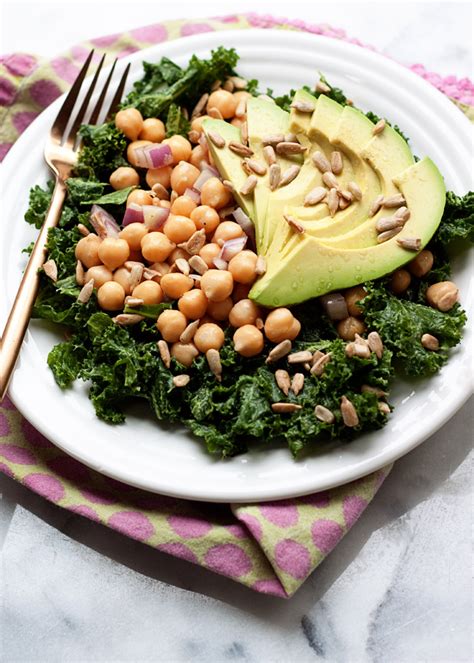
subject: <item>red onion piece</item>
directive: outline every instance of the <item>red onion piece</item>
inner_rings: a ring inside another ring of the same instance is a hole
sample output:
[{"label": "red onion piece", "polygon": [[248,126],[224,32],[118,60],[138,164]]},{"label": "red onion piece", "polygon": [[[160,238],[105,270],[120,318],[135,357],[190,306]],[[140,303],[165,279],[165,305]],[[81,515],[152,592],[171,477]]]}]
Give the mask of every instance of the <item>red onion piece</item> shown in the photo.
[{"label": "red onion piece", "polygon": [[123,228],[132,223],[144,223],[143,206],[133,203],[131,203],[126,209],[123,219],[122,224]]},{"label": "red onion piece", "polygon": [[349,315],[346,302],[343,296],[339,293],[335,292],[324,295],[319,298],[320,302],[328,316],[333,321],[338,321],[347,318]]},{"label": "red onion piece", "polygon": [[90,217],[89,219],[98,236],[103,239],[107,237],[117,237],[120,231],[120,227],[112,216],[103,208],[97,205],[93,205],[91,209]]},{"label": "red onion piece", "polygon": [[150,230],[157,230],[161,229],[170,214],[170,210],[167,208],[163,208],[158,206],[150,205],[145,205],[142,207],[143,211],[144,223],[146,227]]},{"label": "red onion piece", "polygon": [[213,166],[210,164],[206,164],[205,168],[209,170],[213,175],[213,176],[218,178],[221,179],[220,173],[219,173],[218,169]]},{"label": "red onion piece", "polygon": [[207,140],[205,135],[203,134],[205,133],[201,133],[199,140],[199,144],[203,150],[204,154],[207,155],[209,151],[209,148]]},{"label": "red onion piece", "polygon": [[137,167],[146,168],[152,168],[152,161],[150,155],[146,151],[144,146],[140,146],[142,147],[137,147],[133,149],[135,161]]},{"label": "red onion piece", "polygon": [[220,270],[226,270],[228,266],[228,263],[220,257],[215,257],[217,258],[213,258],[213,263],[216,268]]},{"label": "red onion piece", "polygon": [[174,160],[172,152],[170,146],[167,144],[154,144],[149,146],[145,147],[145,151],[150,158],[152,163],[152,168],[160,168],[168,166],[173,164]]},{"label": "red onion piece", "polygon": [[247,242],[248,238],[245,234],[244,236],[225,241],[224,245],[223,245],[218,258],[228,262],[236,255],[243,250]]},{"label": "red onion piece", "polygon": [[193,188],[200,192],[203,186],[207,181],[215,176],[211,170],[206,166],[201,172],[194,184]]},{"label": "red onion piece", "polygon": [[235,209],[232,215],[235,221],[239,224],[246,234],[250,239],[253,244],[255,243],[255,230],[253,222],[251,220],[239,206],[237,209]]},{"label": "red onion piece", "polygon": [[200,205],[201,199],[200,192],[196,189],[193,187],[191,188],[187,188],[184,193],[184,197],[185,196],[189,197],[192,200],[198,205]]}]

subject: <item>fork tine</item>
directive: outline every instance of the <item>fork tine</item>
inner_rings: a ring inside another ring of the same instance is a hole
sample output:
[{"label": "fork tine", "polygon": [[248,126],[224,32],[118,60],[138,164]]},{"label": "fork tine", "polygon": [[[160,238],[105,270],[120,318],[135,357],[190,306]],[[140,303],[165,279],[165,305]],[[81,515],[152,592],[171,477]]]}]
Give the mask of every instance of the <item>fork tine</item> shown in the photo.
[{"label": "fork tine", "polygon": [[92,49],[69,92],[53,124],[51,131],[52,136],[58,140],[61,141],[63,135],[76,101],[94,53]]},{"label": "fork tine", "polygon": [[131,66],[130,62],[124,71],[120,82],[114,96],[110,106],[106,117],[108,118],[110,115],[114,113],[119,104],[122,97],[126,82],[127,77]]},{"label": "fork tine", "polygon": [[75,118],[68,137],[68,142],[74,143],[80,126],[84,120],[90,100],[96,85],[102,67],[105,59],[105,54],[104,54],[99,64],[79,110]]},{"label": "fork tine", "polygon": [[114,73],[115,67],[117,63],[118,59],[115,59],[112,65],[110,72],[104,85],[102,91],[89,120],[89,124],[94,125],[97,121],[101,110],[103,106],[106,95],[111,81]]}]

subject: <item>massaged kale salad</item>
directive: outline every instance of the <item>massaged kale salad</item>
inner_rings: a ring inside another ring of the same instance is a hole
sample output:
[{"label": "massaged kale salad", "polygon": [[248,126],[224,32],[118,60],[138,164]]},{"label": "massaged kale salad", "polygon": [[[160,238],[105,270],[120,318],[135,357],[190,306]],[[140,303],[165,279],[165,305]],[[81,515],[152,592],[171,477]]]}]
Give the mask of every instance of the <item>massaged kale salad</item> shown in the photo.
[{"label": "massaged kale salad", "polygon": [[[402,130],[370,112],[364,113],[322,77],[317,84],[280,96],[236,75],[237,52],[221,47],[206,61],[193,56],[185,70],[164,57],[158,64],[144,62],[144,77],[136,83],[115,117],[101,126],[82,126],[82,150],[73,176],[67,182],[68,193],[59,226],[51,231],[34,316],[63,325],[65,340],[52,348],[47,361],[60,388],[67,389],[77,378],[90,382],[89,396],[99,418],[114,425],[124,422],[127,408],[134,399],[146,400],[159,421],[182,424],[204,441],[208,452],[229,457],[261,443],[282,441],[295,456],[335,438],[348,441],[361,432],[381,428],[390,416],[389,389],[395,373],[413,377],[434,375],[448,359],[450,349],[459,343],[466,317],[458,301],[458,289],[450,279],[449,252],[465,247],[474,237],[474,192],[461,197],[445,190],[442,178],[431,160],[414,157]],[[38,228],[43,224],[53,187],[31,189],[26,221]]]}]

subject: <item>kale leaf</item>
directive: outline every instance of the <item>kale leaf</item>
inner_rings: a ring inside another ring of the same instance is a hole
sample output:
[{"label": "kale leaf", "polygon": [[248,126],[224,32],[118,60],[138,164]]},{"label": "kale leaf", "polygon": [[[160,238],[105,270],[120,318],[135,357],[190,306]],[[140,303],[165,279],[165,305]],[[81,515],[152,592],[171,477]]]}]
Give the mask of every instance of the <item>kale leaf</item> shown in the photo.
[{"label": "kale leaf", "polygon": [[180,107],[174,103],[169,106],[166,122],[166,133],[167,137],[179,134],[187,137],[190,127],[190,123]]},{"label": "kale leaf", "polygon": [[445,209],[441,223],[435,237],[436,242],[443,246],[445,246],[457,240],[464,240],[474,243],[474,193],[472,191],[463,196],[459,196],[452,192],[447,192]]},{"label": "kale leaf", "polygon": [[121,166],[129,165],[125,157],[127,142],[125,137],[115,126],[112,121],[98,126],[88,125],[82,125],[80,132],[83,143],[75,170],[77,175],[87,180],[92,180],[100,182],[108,181],[111,172]]}]

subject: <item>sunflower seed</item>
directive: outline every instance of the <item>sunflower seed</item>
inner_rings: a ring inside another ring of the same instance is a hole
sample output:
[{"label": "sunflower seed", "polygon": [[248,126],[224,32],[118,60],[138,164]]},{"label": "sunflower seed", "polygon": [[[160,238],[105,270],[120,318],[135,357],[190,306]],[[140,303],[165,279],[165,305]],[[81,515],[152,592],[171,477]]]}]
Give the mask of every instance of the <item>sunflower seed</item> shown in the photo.
[{"label": "sunflower seed", "polygon": [[221,381],[222,371],[222,366],[219,351],[215,349],[209,349],[206,353],[206,357],[209,367],[211,371],[219,382]]},{"label": "sunflower seed", "polygon": [[181,388],[186,386],[190,381],[190,376],[185,374],[179,374],[181,375],[174,376],[172,380],[173,383],[175,387]]},{"label": "sunflower seed", "polygon": [[258,181],[257,177],[254,175],[250,175],[246,180],[240,189],[240,193],[243,195],[250,195],[255,189],[257,185]]},{"label": "sunflower seed", "polygon": [[299,234],[303,234],[305,231],[304,226],[293,217],[290,215],[284,214],[286,215],[283,215],[285,220],[293,231]]},{"label": "sunflower seed", "polygon": [[131,296],[126,296],[124,302],[127,307],[135,307],[140,306],[144,304],[144,300],[140,298]]},{"label": "sunflower seed", "polygon": [[188,138],[190,142],[194,144],[198,143],[201,135],[199,131],[193,130],[192,130],[188,132]]},{"label": "sunflower seed", "polygon": [[302,406],[297,404],[291,403],[286,403],[282,402],[280,403],[276,403],[272,404],[272,408],[273,412],[282,414],[287,413],[293,413],[302,409]]},{"label": "sunflower seed", "polygon": [[343,421],[346,427],[354,427],[359,424],[359,420],[356,409],[353,404],[346,396],[342,396],[340,408]]},{"label": "sunflower seed", "polygon": [[410,238],[404,237],[397,240],[398,245],[407,250],[418,252],[421,248],[421,238]]},{"label": "sunflower seed", "polygon": [[48,259],[43,265],[43,270],[46,275],[47,276],[54,282],[58,281],[57,280],[58,275],[58,271],[56,263],[53,259]]},{"label": "sunflower seed", "polygon": [[324,423],[331,424],[335,421],[335,417],[333,413],[329,409],[324,406],[320,405],[316,405],[314,412],[315,415],[318,420]]},{"label": "sunflower seed", "polygon": [[400,220],[394,216],[389,217],[380,217],[377,221],[375,227],[377,232],[380,233],[384,232],[389,231],[395,228],[401,228],[403,225]]},{"label": "sunflower seed", "polygon": [[351,194],[352,194],[354,199],[359,201],[362,197],[362,192],[359,186],[356,182],[352,181],[351,181],[347,183],[347,188]]},{"label": "sunflower seed", "polygon": [[275,163],[270,165],[269,172],[269,184],[271,191],[276,190],[280,184],[281,178],[281,168],[279,164]]},{"label": "sunflower seed", "polygon": [[373,331],[368,334],[367,340],[370,351],[374,352],[378,359],[381,359],[383,354],[383,344],[382,340],[380,336],[377,331]]},{"label": "sunflower seed", "polygon": [[299,144],[298,138],[296,134],[294,133],[287,133],[289,134],[285,134],[285,137],[283,142],[288,142],[297,143]]},{"label": "sunflower seed", "polygon": [[300,100],[292,101],[291,108],[293,108],[297,111],[303,113],[313,113],[315,108],[314,104],[310,102],[300,101]]},{"label": "sunflower seed", "polygon": [[194,255],[198,254],[201,249],[204,245],[206,241],[205,229],[201,229],[194,232],[188,240],[184,243],[178,244],[178,248],[182,248],[190,254]]},{"label": "sunflower seed", "polygon": [[401,206],[394,214],[394,216],[399,219],[404,223],[409,220],[410,216],[411,215],[409,209],[405,206]]},{"label": "sunflower seed", "polygon": [[301,373],[296,373],[293,377],[291,383],[291,390],[294,394],[296,396],[301,392],[304,386],[305,376]]},{"label": "sunflower seed", "polygon": [[229,149],[240,156],[246,157],[251,156],[254,154],[253,150],[247,146],[242,143],[235,141],[231,141],[228,145]]},{"label": "sunflower seed", "polygon": [[262,318],[261,317],[257,317],[255,321],[255,325],[257,328],[257,329],[261,331],[264,327],[264,322]]},{"label": "sunflower seed", "polygon": [[88,302],[92,294],[94,287],[94,279],[90,279],[82,288],[77,298],[77,301],[84,304]]},{"label": "sunflower seed", "polygon": [[182,258],[178,258],[175,262],[176,266],[180,272],[187,276],[189,275],[190,271],[190,267],[188,261]]},{"label": "sunflower seed", "polygon": [[247,159],[246,162],[251,171],[257,175],[261,176],[266,174],[267,170],[266,166],[260,162],[254,159]]},{"label": "sunflower seed", "polygon": [[321,173],[330,172],[331,170],[331,165],[329,161],[324,154],[320,151],[315,151],[312,156],[312,160],[315,166],[319,169]]},{"label": "sunflower seed", "polygon": [[389,405],[385,402],[379,402],[378,405],[378,409],[382,414],[387,415],[391,413],[391,410]]},{"label": "sunflower seed", "polygon": [[381,118],[375,125],[372,131],[373,135],[377,135],[382,133],[385,129],[386,123],[385,119]]},{"label": "sunflower seed", "polygon": [[348,202],[352,202],[353,198],[353,194],[347,189],[338,189],[338,195],[343,198]]},{"label": "sunflower seed", "polygon": [[221,86],[222,82],[220,79],[216,79],[213,83],[211,87],[211,91],[214,91],[218,90]]},{"label": "sunflower seed", "polygon": [[266,262],[265,258],[261,255],[259,255],[256,262],[255,269],[255,273],[260,276],[266,273]]},{"label": "sunflower seed", "polygon": [[205,93],[201,97],[198,101],[191,114],[191,119],[193,119],[201,115],[206,105],[209,98],[209,94]]},{"label": "sunflower seed", "polygon": [[284,134],[270,134],[262,137],[262,144],[265,146],[275,146],[279,143],[284,142],[285,138]]},{"label": "sunflower seed", "polygon": [[[133,290],[141,281],[145,270],[143,264],[136,264],[130,269],[129,284],[130,290]],[[162,275],[158,272],[155,272],[153,278],[158,275]],[[149,280],[151,279],[146,279]]]},{"label": "sunflower seed", "polygon": [[316,350],[313,354],[310,364],[313,365],[323,356],[324,356],[324,353],[319,350]]},{"label": "sunflower seed", "polygon": [[342,156],[341,152],[337,151],[333,151],[331,155],[331,168],[332,172],[336,175],[338,175],[342,172],[343,168],[343,163]]},{"label": "sunflower seed", "polygon": [[329,362],[331,358],[331,353],[326,353],[328,354],[324,354],[320,357],[314,362],[310,372],[317,377],[319,377],[323,374],[325,367]]},{"label": "sunflower seed", "polygon": [[310,371],[311,367],[311,363],[309,362],[307,362],[303,364],[303,368],[308,371]]},{"label": "sunflower seed", "polygon": [[235,111],[235,115],[237,118],[241,118],[245,116],[247,111],[247,100],[245,99],[241,99],[238,103]]},{"label": "sunflower seed", "polygon": [[82,236],[86,236],[90,234],[90,232],[89,230],[84,224],[80,223],[77,226],[78,231],[79,231]]},{"label": "sunflower seed", "polygon": [[288,338],[274,347],[270,352],[266,360],[266,363],[270,363],[275,362],[287,355],[291,351],[292,345],[291,341]]},{"label": "sunflower seed", "polygon": [[286,169],[281,178],[279,186],[281,187],[285,186],[293,181],[298,175],[301,169],[300,166],[294,165]]},{"label": "sunflower seed", "polygon": [[168,343],[163,340],[158,340],[157,345],[161,359],[166,368],[170,369],[170,364],[171,358]]},{"label": "sunflower seed", "polygon": [[191,268],[200,275],[204,274],[208,270],[208,266],[204,260],[198,255],[194,255],[190,257],[188,263]]},{"label": "sunflower seed", "polygon": [[402,206],[406,204],[406,200],[402,194],[396,194],[384,199],[383,202],[383,207],[390,208],[397,208]]},{"label": "sunflower seed", "polygon": [[327,94],[331,91],[331,89],[324,81],[320,80],[316,83],[316,84],[315,88],[316,92]]},{"label": "sunflower seed", "polygon": [[223,208],[217,210],[220,218],[221,220],[224,219],[232,214],[236,210],[236,206],[231,206]]},{"label": "sunflower seed", "polygon": [[144,267],[143,263],[142,263],[138,261],[129,261],[131,260],[124,262],[124,266],[127,270],[131,271],[135,266]]},{"label": "sunflower seed", "polygon": [[380,398],[388,396],[388,393],[384,391],[377,387],[374,387],[370,385],[362,385],[361,388],[361,392],[364,393],[371,393],[375,394],[378,398]]},{"label": "sunflower seed", "polygon": [[234,84],[232,80],[230,79],[228,79],[223,83],[222,88],[227,91],[232,92],[234,91]]},{"label": "sunflower seed", "polygon": [[208,109],[207,113],[211,118],[216,119],[222,120],[224,119],[222,114],[220,110],[216,107],[212,107]]},{"label": "sunflower seed", "polygon": [[[143,278],[148,281],[160,276],[162,274],[158,271],[147,267],[143,269]],[[170,271],[173,271],[173,267],[174,267],[176,272],[176,267],[177,266],[173,265]],[[130,276],[129,282],[131,282],[131,278]],[[138,274],[138,269],[137,272]]]},{"label": "sunflower seed", "polygon": [[373,202],[370,208],[369,213],[369,217],[371,217],[375,215],[380,209],[383,203],[384,197],[383,195],[379,195]]},{"label": "sunflower seed", "polygon": [[111,319],[116,323],[121,326],[129,326],[137,324],[146,318],[144,316],[137,314],[120,314]]},{"label": "sunflower seed", "polygon": [[77,284],[81,286],[84,285],[85,279],[85,274],[84,269],[81,262],[77,261],[76,263],[75,276]]},{"label": "sunflower seed", "polygon": [[421,339],[421,343],[424,348],[431,351],[435,351],[439,350],[440,345],[438,339],[434,336],[427,333],[422,335]]},{"label": "sunflower seed", "polygon": [[331,188],[328,194],[327,199],[327,203],[329,212],[331,217],[333,217],[337,211],[339,206],[339,199],[336,188]]},{"label": "sunflower seed", "polygon": [[377,238],[377,243],[383,243],[391,239],[395,236],[400,232],[401,232],[402,228],[401,226],[397,227],[392,229],[393,230],[388,230],[379,234]]},{"label": "sunflower seed", "polygon": [[340,197],[339,200],[339,209],[342,210],[346,209],[351,203],[351,201],[343,197]]},{"label": "sunflower seed", "polygon": [[351,358],[356,357],[366,359],[370,358],[370,349],[366,343],[358,343],[354,341],[347,344],[345,348],[345,352],[346,356]]},{"label": "sunflower seed", "polygon": [[235,188],[233,184],[230,180],[224,179],[222,182],[223,185],[228,191],[233,192],[235,191]]},{"label": "sunflower seed", "polygon": [[152,191],[158,199],[163,200],[168,200],[170,199],[170,195],[168,191],[163,185],[159,183],[155,183],[152,187],[151,191]]},{"label": "sunflower seed", "polygon": [[278,369],[275,373],[275,380],[277,385],[283,393],[287,396],[291,385],[290,377],[287,371],[282,369]]},{"label": "sunflower seed", "polygon": [[313,353],[309,351],[300,351],[289,355],[287,359],[289,364],[293,364],[302,363],[308,362],[312,360]]},{"label": "sunflower seed", "polygon": [[315,205],[321,202],[325,197],[327,193],[327,189],[319,186],[320,187],[316,187],[309,192],[304,199],[304,206],[310,206]]},{"label": "sunflower seed", "polygon": [[195,320],[187,325],[187,326],[180,336],[179,339],[181,343],[190,343],[194,337],[195,333],[199,326],[201,320]]},{"label": "sunflower seed", "polygon": [[241,140],[242,144],[247,145],[248,141],[248,124],[246,121],[241,123],[240,130]]},{"label": "sunflower seed", "polygon": [[226,144],[225,140],[218,132],[214,131],[208,131],[207,134],[208,137],[214,145],[218,148],[223,148]]},{"label": "sunflower seed", "polygon": [[189,277],[195,282],[194,284],[196,288],[200,288],[201,275],[197,274],[190,274]]},{"label": "sunflower seed", "polygon": [[297,142],[289,142],[285,141],[277,144],[276,149],[277,154],[284,156],[289,156],[298,155],[303,153],[308,149]]},{"label": "sunflower seed", "polygon": [[244,90],[246,89],[248,84],[247,80],[241,77],[236,76],[232,76],[227,80],[231,80],[234,86],[235,90]]},{"label": "sunflower seed", "polygon": [[325,185],[329,188],[334,188],[338,189],[339,185],[338,181],[335,175],[330,171],[325,171],[322,176],[322,179]]}]

